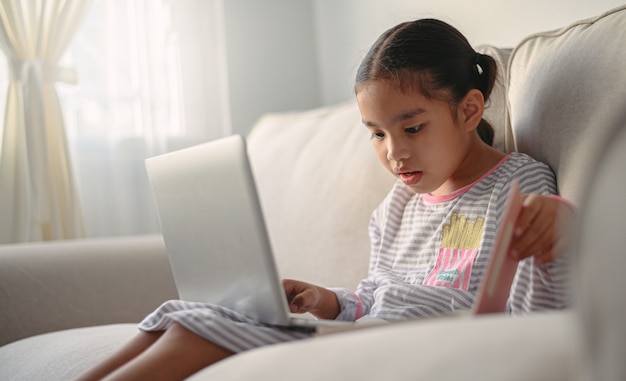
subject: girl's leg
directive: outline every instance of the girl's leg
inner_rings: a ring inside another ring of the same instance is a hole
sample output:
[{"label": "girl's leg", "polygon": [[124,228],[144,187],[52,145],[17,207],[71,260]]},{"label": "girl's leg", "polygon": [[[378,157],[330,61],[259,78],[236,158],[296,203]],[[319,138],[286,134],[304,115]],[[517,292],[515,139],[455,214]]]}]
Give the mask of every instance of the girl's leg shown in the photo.
[{"label": "girl's leg", "polygon": [[120,367],[140,354],[158,340],[163,333],[164,332],[148,332],[140,331],[139,333],[119,350],[78,377],[75,381],[100,380],[113,371]]},{"label": "girl's leg", "polygon": [[181,380],[206,367],[233,354],[233,353],[199,336],[177,323],[173,323],[154,344],[149,346],[146,350],[108,376],[105,380]]}]

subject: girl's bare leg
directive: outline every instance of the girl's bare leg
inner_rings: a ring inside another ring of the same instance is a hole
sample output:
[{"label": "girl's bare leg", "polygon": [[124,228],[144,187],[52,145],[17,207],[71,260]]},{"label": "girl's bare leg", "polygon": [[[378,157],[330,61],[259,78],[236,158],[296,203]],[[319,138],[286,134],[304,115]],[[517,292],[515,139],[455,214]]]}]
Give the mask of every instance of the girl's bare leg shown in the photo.
[{"label": "girl's bare leg", "polygon": [[110,373],[120,367],[140,354],[158,340],[163,333],[164,332],[148,332],[140,331],[138,334],[119,350],[78,377],[75,381],[100,380]]},{"label": "girl's bare leg", "polygon": [[233,354],[233,353],[193,333],[178,323],[174,323],[164,332],[160,338],[134,358],[109,375],[105,380],[181,380],[206,367]]}]

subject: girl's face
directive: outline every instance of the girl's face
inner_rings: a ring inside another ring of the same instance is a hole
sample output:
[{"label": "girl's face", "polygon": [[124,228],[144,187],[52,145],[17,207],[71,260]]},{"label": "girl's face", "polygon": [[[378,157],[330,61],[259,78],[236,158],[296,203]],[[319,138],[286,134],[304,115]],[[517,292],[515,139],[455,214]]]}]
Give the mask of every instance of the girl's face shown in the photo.
[{"label": "girl's face", "polygon": [[370,132],[373,146],[380,161],[390,172],[400,179],[416,193],[429,193],[435,195],[443,195],[451,193],[459,188],[459,184],[465,184],[468,176],[474,176],[467,171],[469,153],[473,143],[472,131],[475,127],[469,128],[463,117],[464,113],[460,106],[454,116],[451,105],[447,102],[427,99],[418,91],[402,91],[388,81],[377,80],[362,84],[357,94],[357,100],[363,122]]}]

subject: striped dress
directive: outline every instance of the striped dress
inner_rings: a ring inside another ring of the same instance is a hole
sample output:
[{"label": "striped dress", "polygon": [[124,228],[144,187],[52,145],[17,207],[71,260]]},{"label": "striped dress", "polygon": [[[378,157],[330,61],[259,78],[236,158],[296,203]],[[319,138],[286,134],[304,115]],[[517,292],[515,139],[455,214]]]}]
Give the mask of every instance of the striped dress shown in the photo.
[{"label": "striped dress", "polygon": [[[415,193],[398,181],[373,214],[370,223],[371,254],[368,277],[360,282],[355,292],[340,288],[331,288],[337,295],[341,309],[338,320],[354,321],[366,315],[391,321],[432,317],[470,308],[485,270],[495,239],[497,226],[503,214],[509,187],[513,179],[517,178],[523,193],[556,194],[555,177],[548,167],[523,154],[515,153],[508,155],[497,165],[475,182],[449,195],[441,197]],[[139,328],[147,331],[164,330],[173,322],[177,322],[199,335],[235,353],[261,346],[305,338],[311,334],[266,325],[219,306],[179,301],[170,301],[165,303],[140,323]],[[551,263],[539,266],[533,264],[533,257],[520,261],[509,299],[509,309],[512,315],[566,307],[568,301],[567,268],[566,257],[562,256]]]}]

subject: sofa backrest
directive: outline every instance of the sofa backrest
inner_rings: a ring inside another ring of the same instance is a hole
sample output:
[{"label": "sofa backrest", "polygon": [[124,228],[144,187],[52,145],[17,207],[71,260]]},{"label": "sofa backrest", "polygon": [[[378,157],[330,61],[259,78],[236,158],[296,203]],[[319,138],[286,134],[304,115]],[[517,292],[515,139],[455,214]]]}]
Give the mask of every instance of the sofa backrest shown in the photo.
[{"label": "sofa backrest", "polygon": [[589,181],[592,164],[610,127],[604,121],[626,108],[626,7],[620,7],[600,16],[575,23],[565,28],[528,37],[516,47],[510,59],[507,84],[509,120],[514,139],[514,148],[546,163],[556,172],[560,194],[578,206],[581,200],[585,181]]},{"label": "sofa backrest", "polygon": [[367,275],[369,252],[368,225],[370,214],[391,188],[394,178],[379,164],[370,143],[368,131],[364,128],[355,101],[340,105],[303,112],[268,114],[261,118],[249,135],[248,148],[270,236],[281,276],[298,279],[326,286],[340,286],[354,289],[360,280]]},{"label": "sofa backrest", "polygon": [[626,231],[626,203],[623,199],[623,190],[626,186],[626,36],[626,6],[622,6],[597,17],[581,21],[561,29],[528,37],[513,52],[509,63],[508,94],[508,106],[515,147],[550,165],[555,170],[561,195],[580,207],[579,228],[573,240],[573,286],[582,336],[581,380],[626,380],[626,363],[623,358],[626,350],[626,329],[623,322],[626,315],[626,277],[622,274],[626,264],[626,255],[622,241]]}]

